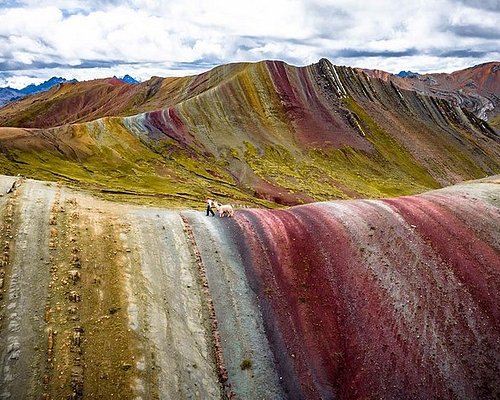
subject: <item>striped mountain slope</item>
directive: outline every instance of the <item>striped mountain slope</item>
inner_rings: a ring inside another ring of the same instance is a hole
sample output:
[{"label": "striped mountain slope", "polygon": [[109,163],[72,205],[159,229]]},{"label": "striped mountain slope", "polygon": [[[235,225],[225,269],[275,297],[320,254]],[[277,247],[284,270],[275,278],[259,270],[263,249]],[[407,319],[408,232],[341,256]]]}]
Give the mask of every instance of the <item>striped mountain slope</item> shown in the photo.
[{"label": "striped mountain slope", "polygon": [[500,394],[500,213],[499,176],[412,196],[394,198],[321,202],[277,210],[259,208],[237,209],[234,218],[206,217],[203,210],[178,211],[105,202],[57,184],[3,176],[0,180],[1,241],[3,252],[0,268],[0,395],[4,398],[149,398],[172,399],[190,398],[343,399],[375,398],[392,399],[496,399]]},{"label": "striped mountain slope", "polygon": [[347,67],[334,66],[327,59],[305,67],[295,67],[276,61],[224,65],[200,75],[182,78],[156,78],[139,85],[129,85],[112,79],[63,85],[0,110],[0,121],[9,127],[0,128],[0,171],[7,174],[62,181],[99,192],[110,198],[175,206],[194,205],[207,195],[238,204],[291,205],[323,200],[389,196],[413,194],[470,179],[475,179],[500,172],[500,144],[498,134],[487,123],[468,111],[439,98],[422,95]]}]

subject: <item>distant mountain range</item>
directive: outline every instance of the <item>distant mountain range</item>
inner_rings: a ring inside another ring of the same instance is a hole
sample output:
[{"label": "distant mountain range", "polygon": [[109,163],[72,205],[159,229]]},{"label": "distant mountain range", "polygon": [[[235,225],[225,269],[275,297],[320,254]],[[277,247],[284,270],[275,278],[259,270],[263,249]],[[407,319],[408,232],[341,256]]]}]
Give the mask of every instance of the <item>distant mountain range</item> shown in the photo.
[{"label": "distant mountain range", "polygon": [[410,77],[417,76],[420,74],[410,71],[401,71],[397,74],[396,75],[403,78],[406,77]]},{"label": "distant mountain range", "polygon": [[1,106],[17,99],[24,97],[24,95],[18,90],[13,88],[7,87],[2,87],[4,88],[0,88],[0,106]]},{"label": "distant mountain range", "polygon": [[[34,84],[30,84],[22,89],[17,89],[9,87],[0,87],[0,106],[22,98],[26,96],[46,91],[57,85],[64,83],[74,83],[79,82],[75,79],[68,80],[64,78],[60,77],[53,77],[48,80],[38,85]],[[113,77],[129,84],[136,84],[140,82],[135,79],[127,74],[121,78]]]},{"label": "distant mountain range", "polygon": [[135,84],[140,83],[139,81],[130,76],[130,75],[127,74],[121,78],[117,78],[126,83],[132,84]]},{"label": "distant mountain range", "polygon": [[74,83],[78,81],[76,79],[68,80],[64,78],[58,77],[53,77],[48,80],[38,85],[32,84],[29,85],[24,88],[19,90],[20,94],[28,95],[37,93],[48,90],[54,86],[63,83]]}]

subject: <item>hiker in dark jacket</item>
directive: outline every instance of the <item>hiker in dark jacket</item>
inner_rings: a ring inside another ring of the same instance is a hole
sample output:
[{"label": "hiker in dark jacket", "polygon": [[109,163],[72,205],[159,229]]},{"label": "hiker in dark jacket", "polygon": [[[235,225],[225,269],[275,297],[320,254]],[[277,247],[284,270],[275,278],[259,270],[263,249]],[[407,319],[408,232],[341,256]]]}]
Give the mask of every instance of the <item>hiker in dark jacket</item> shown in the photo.
[{"label": "hiker in dark jacket", "polygon": [[206,212],[206,216],[210,216],[209,215],[210,212],[212,216],[215,216],[215,214],[212,208],[215,207],[215,201],[212,199],[207,198],[206,201],[207,205]]}]

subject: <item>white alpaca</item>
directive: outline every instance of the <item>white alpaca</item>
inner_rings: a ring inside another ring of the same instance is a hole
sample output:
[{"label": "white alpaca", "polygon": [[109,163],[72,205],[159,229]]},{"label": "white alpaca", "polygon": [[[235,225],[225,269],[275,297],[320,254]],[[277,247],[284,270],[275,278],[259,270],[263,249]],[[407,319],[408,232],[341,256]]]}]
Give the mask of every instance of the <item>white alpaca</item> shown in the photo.
[{"label": "white alpaca", "polygon": [[234,211],[232,206],[230,204],[224,205],[220,205],[219,203],[215,202],[215,206],[219,214],[219,217],[224,217],[222,216],[231,217],[234,215]]}]

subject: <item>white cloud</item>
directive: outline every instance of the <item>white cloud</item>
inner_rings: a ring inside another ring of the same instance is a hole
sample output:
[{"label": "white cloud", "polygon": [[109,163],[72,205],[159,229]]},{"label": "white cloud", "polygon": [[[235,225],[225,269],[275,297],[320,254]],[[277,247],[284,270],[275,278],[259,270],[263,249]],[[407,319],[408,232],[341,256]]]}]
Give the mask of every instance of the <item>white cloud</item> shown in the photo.
[{"label": "white cloud", "polygon": [[421,72],[457,69],[498,58],[499,10],[494,7],[495,0],[483,3],[478,0],[421,0],[412,2],[349,0],[187,0],[180,1],[154,0],[18,0],[13,2],[17,6],[0,6],[0,78],[21,81],[27,76],[37,77],[60,74],[68,78],[87,79],[105,74],[135,73],[138,78],[147,79],[149,74],[167,76],[197,73],[219,64],[266,59],[281,59],[295,65],[305,65],[325,57],[338,64],[383,69],[395,72],[405,68]]}]

